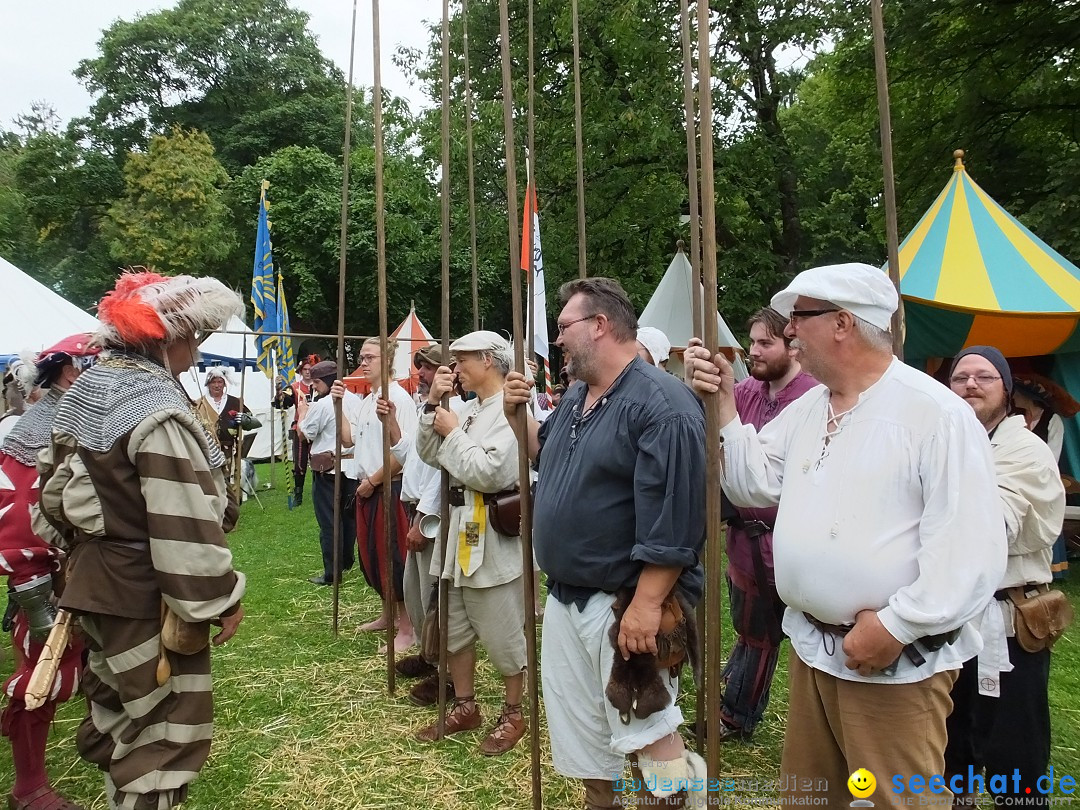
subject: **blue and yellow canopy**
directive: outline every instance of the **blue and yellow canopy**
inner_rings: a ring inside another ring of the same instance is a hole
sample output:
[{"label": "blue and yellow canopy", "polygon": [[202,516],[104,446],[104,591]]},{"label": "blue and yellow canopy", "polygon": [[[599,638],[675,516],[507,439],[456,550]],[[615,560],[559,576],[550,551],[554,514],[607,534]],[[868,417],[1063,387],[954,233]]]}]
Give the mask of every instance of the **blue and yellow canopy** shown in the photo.
[{"label": "blue and yellow canopy", "polygon": [[1019,357],[1080,350],[1080,269],[1053,250],[987,195],[967,174],[958,150],[952,179],[902,244],[899,253],[901,290],[905,303],[906,329],[905,356],[911,358],[950,357],[967,345],[986,344],[998,346],[1006,356]]}]

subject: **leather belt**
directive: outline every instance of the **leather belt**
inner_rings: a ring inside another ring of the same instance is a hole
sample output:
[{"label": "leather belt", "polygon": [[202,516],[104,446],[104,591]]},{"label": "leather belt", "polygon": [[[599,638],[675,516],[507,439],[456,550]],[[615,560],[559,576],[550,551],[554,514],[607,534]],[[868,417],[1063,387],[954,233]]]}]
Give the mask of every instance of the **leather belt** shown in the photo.
[{"label": "leather belt", "polygon": [[[452,506],[465,506],[465,488],[457,487],[453,487],[449,489],[448,504]],[[493,503],[500,497],[514,493],[518,490],[504,490],[496,493],[481,493],[483,497],[483,501],[486,505]]]},{"label": "leather belt", "polygon": [[[935,652],[944,646],[955,642],[959,637],[962,628],[957,628],[948,632],[921,637],[914,642],[905,646],[902,652],[916,667],[925,664],[925,658],[915,645],[916,643],[928,652]],[[817,629],[823,633],[834,636],[844,637],[853,629],[855,625],[840,625],[823,622],[809,613],[803,612],[803,616]],[[881,671],[890,674],[894,672],[899,659]]]},{"label": "leather belt", "polygon": [[[1049,584],[1026,583],[1026,584],[1011,587],[1021,587],[1026,591],[1035,590],[1041,593],[1049,590]],[[998,590],[994,593],[993,598],[999,601],[1008,601],[1010,588],[1006,588]]]},{"label": "leather belt", "polygon": [[729,527],[735,528],[741,530],[753,539],[769,533],[773,532],[774,527],[763,521],[757,520],[746,520],[737,516],[728,520]]}]

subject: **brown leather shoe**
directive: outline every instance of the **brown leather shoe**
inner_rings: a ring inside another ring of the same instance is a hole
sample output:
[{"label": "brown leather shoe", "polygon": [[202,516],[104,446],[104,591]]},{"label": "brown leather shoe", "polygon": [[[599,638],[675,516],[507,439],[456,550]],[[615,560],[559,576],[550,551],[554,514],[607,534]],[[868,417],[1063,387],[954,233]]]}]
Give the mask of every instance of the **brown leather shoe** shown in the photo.
[{"label": "brown leather shoe", "polygon": [[[478,728],[482,722],[481,713],[472,695],[464,698],[454,698],[452,706],[446,717],[445,726],[445,736],[449,736]],[[432,742],[438,740],[438,722],[437,721],[416,732],[415,739],[424,742]]]},{"label": "brown leather shoe", "polygon": [[395,663],[395,669],[398,674],[405,678],[418,678],[430,675],[437,672],[437,668],[426,661],[420,654],[402,657]]},{"label": "brown leather shoe", "polygon": [[8,795],[8,810],[84,810],[83,806],[74,803],[57,794],[50,785],[46,785],[29,794],[21,799],[16,798],[13,792]]},{"label": "brown leather shoe", "polygon": [[[429,706],[436,705],[438,701],[439,678],[437,673],[417,683],[410,691],[407,698],[414,706]],[[454,686],[452,680],[447,680],[447,697],[450,702],[454,699]]]},{"label": "brown leather shoe", "polygon": [[512,705],[504,703],[503,710],[492,731],[482,743],[480,747],[480,753],[487,756],[500,756],[513,748],[528,730],[528,725],[521,712],[521,704]]}]

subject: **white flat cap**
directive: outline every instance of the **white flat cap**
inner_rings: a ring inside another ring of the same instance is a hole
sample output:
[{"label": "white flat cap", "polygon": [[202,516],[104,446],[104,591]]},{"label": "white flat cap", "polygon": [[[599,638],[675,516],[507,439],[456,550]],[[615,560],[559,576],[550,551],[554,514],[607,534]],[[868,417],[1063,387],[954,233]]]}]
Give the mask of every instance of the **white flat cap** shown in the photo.
[{"label": "white flat cap", "polygon": [[669,359],[671,344],[667,336],[658,328],[647,326],[640,326],[637,331],[637,340],[651,355],[654,364],[658,366]]},{"label": "white flat cap", "polygon": [[454,341],[449,347],[451,352],[482,351],[491,351],[505,353],[510,353],[510,345],[504,337],[495,332],[487,330],[479,330],[467,334]]},{"label": "white flat cap", "polygon": [[895,287],[884,271],[877,267],[860,263],[848,263],[818,267],[806,270],[797,275],[785,289],[773,296],[771,306],[783,316],[789,317],[796,299],[801,296],[830,302],[883,330],[890,330],[892,316],[898,306],[898,296]]}]

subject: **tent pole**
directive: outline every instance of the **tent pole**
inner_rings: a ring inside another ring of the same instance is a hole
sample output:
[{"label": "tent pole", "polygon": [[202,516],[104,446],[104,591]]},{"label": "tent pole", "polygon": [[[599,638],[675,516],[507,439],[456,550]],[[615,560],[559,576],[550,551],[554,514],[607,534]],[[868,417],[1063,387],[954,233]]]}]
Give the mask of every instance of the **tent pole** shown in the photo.
[{"label": "tent pole", "polygon": [[[889,276],[900,295],[900,284],[898,250],[898,230],[896,204],[895,177],[893,159],[891,118],[886,60],[886,51],[883,18],[882,0],[870,0],[872,20],[874,53],[884,181],[884,191],[887,249]],[[892,321],[893,353],[903,361],[904,319],[903,301],[901,297]]]}]

